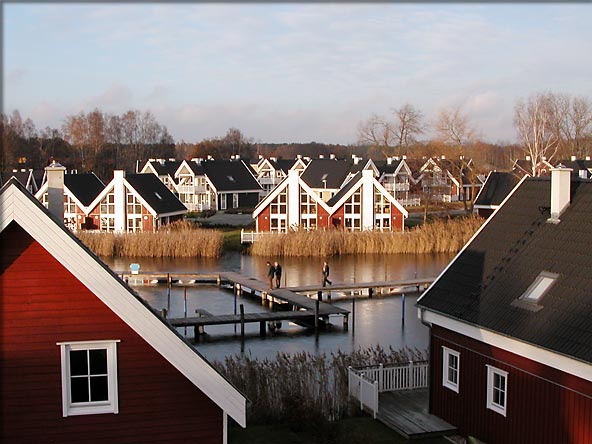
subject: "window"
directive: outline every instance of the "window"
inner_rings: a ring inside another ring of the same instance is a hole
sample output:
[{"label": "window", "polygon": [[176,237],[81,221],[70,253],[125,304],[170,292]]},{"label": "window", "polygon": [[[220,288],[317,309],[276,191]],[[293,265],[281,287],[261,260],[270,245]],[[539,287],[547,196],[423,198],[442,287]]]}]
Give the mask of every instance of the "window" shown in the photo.
[{"label": "window", "polygon": [[535,280],[525,292],[520,297],[521,300],[537,304],[541,299],[553,285],[559,276],[558,274],[553,273],[545,271],[542,271]]},{"label": "window", "polygon": [[507,387],[508,373],[504,371],[491,366],[487,364],[487,408],[492,410],[506,417],[507,399]]},{"label": "window", "polygon": [[118,413],[116,345],[118,341],[107,341],[58,343],[61,349],[62,395],[63,416],[109,413]]},{"label": "window", "polygon": [[459,392],[459,375],[460,353],[446,347],[442,347],[443,351],[443,359],[442,382],[443,386],[448,388],[452,390],[457,393]]},{"label": "window", "polygon": [[232,197],[233,199],[232,204],[233,208],[238,208],[239,206],[239,197],[238,193],[233,193]]},{"label": "window", "polygon": [[226,210],[227,206],[227,199],[226,194],[221,194],[220,197],[220,209],[222,210]]}]

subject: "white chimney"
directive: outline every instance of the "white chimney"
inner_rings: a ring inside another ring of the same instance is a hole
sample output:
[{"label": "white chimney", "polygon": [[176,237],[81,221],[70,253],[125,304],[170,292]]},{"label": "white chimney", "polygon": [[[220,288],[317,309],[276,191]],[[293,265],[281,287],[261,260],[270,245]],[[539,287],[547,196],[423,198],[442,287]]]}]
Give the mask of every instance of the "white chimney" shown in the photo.
[{"label": "white chimney", "polygon": [[405,156],[404,154],[402,157],[403,160],[406,160],[407,158],[406,154]]},{"label": "white chimney", "polygon": [[446,159],[446,156],[445,155],[441,155],[441,159],[444,160]]},{"label": "white chimney", "polygon": [[336,158],[335,154],[331,153],[330,155],[330,159],[334,160]]},{"label": "white chimney", "polygon": [[574,155],[571,156],[571,161],[576,161],[576,156]]},{"label": "white chimney", "polygon": [[585,159],[587,161],[591,160],[590,159],[590,156],[586,156]]},{"label": "white chimney", "polygon": [[392,159],[393,161],[392,157],[388,156],[387,159],[387,165],[391,165],[392,163]]},{"label": "white chimney", "polygon": [[324,155],[323,154],[319,154],[319,158],[318,156],[319,159],[324,159]]},{"label": "white chimney", "polygon": [[532,160],[530,159],[532,158],[528,155],[527,155],[525,160],[528,161]]},{"label": "white chimney", "polygon": [[45,168],[48,185],[47,195],[48,201],[48,208],[51,214],[54,215],[62,224],[64,217],[64,176],[66,168],[54,161],[50,165]]},{"label": "white chimney", "polygon": [[557,224],[560,222],[560,216],[569,205],[571,192],[571,179],[572,169],[563,167],[551,168],[551,202],[550,217],[546,222]]}]

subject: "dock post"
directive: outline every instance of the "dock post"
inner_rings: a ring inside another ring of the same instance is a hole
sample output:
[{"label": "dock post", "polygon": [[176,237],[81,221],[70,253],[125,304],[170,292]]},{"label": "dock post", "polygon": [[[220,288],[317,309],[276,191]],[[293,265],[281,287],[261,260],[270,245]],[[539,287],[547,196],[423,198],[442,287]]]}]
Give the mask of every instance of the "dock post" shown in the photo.
[{"label": "dock post", "polygon": [[260,321],[260,337],[265,337],[266,335],[266,325],[265,321]]},{"label": "dock post", "polygon": [[348,331],[349,325],[349,318],[347,314],[343,315],[343,325],[344,331]]},{"label": "dock post", "polygon": [[373,288],[369,288],[368,291],[369,299],[372,299],[373,297]]},{"label": "dock post", "polygon": [[318,290],[317,293],[317,301],[322,301],[322,290]]},{"label": "dock post", "polygon": [[318,299],[315,301],[314,314],[315,318],[314,321],[315,329],[315,333],[318,333],[319,327],[319,308],[320,302]]},{"label": "dock post", "polygon": [[[184,318],[187,318],[187,287],[184,287]],[[187,334],[187,327],[184,327],[184,331],[186,337]]]},{"label": "dock post", "polygon": [[355,333],[355,296],[352,300],[352,337]]},{"label": "dock post", "polygon": [[221,276],[219,275],[217,275],[217,286],[220,287],[221,285]]},{"label": "dock post", "polygon": [[[236,316],[237,312],[237,291],[236,284],[233,285],[234,301],[234,313]],[[237,330],[237,326],[235,322],[234,327],[234,332],[236,335]]]},{"label": "dock post", "polygon": [[327,292],[327,297],[328,303],[331,303],[331,289],[328,289]]},{"label": "dock post", "polygon": [[166,319],[167,315],[167,309],[165,308],[164,307],[161,311],[161,316],[164,318],[162,319]]},{"label": "dock post", "polygon": [[244,305],[242,304],[240,304],[240,321],[241,339],[241,343],[245,344],[244,343],[245,334],[244,327],[245,329],[244,312]]},{"label": "dock post", "polygon": [[267,293],[266,291],[262,291],[261,294],[262,301],[262,305],[265,305],[267,300]]},{"label": "dock post", "polygon": [[402,313],[402,325],[404,325],[405,321],[405,293],[403,293],[402,296],[401,300],[402,302],[402,309],[401,307]]},{"label": "dock post", "polygon": [[169,287],[167,287],[167,311],[170,311],[170,306],[171,292],[171,288]]}]

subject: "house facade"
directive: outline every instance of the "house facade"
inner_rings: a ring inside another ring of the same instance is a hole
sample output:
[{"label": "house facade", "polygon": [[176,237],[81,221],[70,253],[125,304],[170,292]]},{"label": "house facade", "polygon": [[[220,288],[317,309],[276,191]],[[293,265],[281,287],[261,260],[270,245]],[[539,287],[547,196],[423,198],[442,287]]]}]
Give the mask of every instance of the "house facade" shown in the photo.
[{"label": "house facade", "polygon": [[[194,348],[61,224],[62,214],[50,216],[47,210],[16,181],[12,180],[0,190],[0,206],[5,210],[0,215],[0,241],[3,251],[0,270],[2,330],[0,352],[0,409],[0,442],[100,443],[173,442],[227,443],[228,416],[242,426],[246,426],[246,399],[197,352]],[[60,195],[58,202],[49,208],[59,212],[63,203]]]},{"label": "house facade", "polygon": [[154,232],[162,226],[183,218],[186,213],[187,209],[171,191],[153,174],[135,174],[127,175],[121,169],[114,171],[114,177],[98,196],[87,206],[87,228],[108,232]]},{"label": "house facade", "polygon": [[297,228],[308,229],[343,228],[352,231],[358,231],[375,229],[389,231],[402,231],[404,227],[404,220],[409,214],[374,177],[374,173],[370,168],[359,172],[343,187],[326,202],[321,198],[322,194],[315,191],[296,170],[290,170],[287,178],[275,187],[273,191],[260,202],[253,212],[257,232],[283,232]]},{"label": "house facade", "polygon": [[592,204],[592,182],[572,180],[570,168],[551,169],[551,178],[524,178],[423,295],[418,300],[418,314],[422,322],[430,327],[430,412],[456,426],[465,438],[471,437],[486,444],[550,444],[559,443],[580,444],[589,443],[592,436],[592,333],[592,307],[590,303],[588,278],[592,270],[589,254],[592,243],[592,231],[589,226],[589,209]]}]

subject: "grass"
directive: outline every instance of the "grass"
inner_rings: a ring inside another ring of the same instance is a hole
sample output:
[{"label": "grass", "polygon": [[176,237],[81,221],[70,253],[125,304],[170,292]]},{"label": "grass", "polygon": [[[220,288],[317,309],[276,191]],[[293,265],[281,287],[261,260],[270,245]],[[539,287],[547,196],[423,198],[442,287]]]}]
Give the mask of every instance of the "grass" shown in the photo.
[{"label": "grass", "polygon": [[80,231],[77,234],[78,238],[90,249],[96,254],[102,256],[125,257],[218,257],[222,254],[223,242],[223,235],[220,231],[198,228],[188,220],[171,224],[155,233],[150,232],[130,233],[112,233]]},{"label": "grass", "polygon": [[307,257],[320,256],[324,257],[343,254],[365,254],[372,253],[381,254],[404,253],[457,253],[483,223],[483,219],[475,216],[469,216],[460,218],[438,219],[409,229],[404,232],[382,232],[372,231],[352,232],[341,229],[319,230],[293,230],[287,233],[270,234],[261,237],[250,247],[250,254],[258,256],[302,256]]},{"label": "grass", "polygon": [[260,359],[245,355],[227,356],[223,363],[216,361],[212,364],[236,387],[249,399],[248,414],[250,424],[283,424],[292,421],[296,424],[303,424],[313,421],[333,421],[349,417],[355,412],[348,394],[348,366],[374,365],[380,363],[399,363],[426,359],[427,351],[412,350],[407,348],[401,350],[387,349],[377,346],[361,349],[346,353],[339,351],[335,353],[314,355],[308,352],[289,353],[277,352],[275,359],[264,358]]},{"label": "grass", "polygon": [[[322,425],[311,423],[302,428],[297,428],[289,424],[267,425],[247,425],[246,430],[232,423],[229,428],[229,444],[306,444],[315,443],[329,444],[333,443],[366,444],[402,444],[411,442],[379,422],[367,416],[358,417],[345,419]],[[443,438],[427,438],[423,439],[414,439],[413,442],[419,444],[450,444]]]}]

